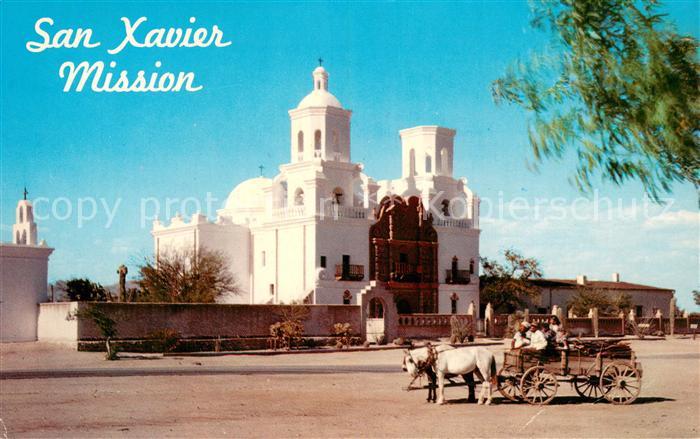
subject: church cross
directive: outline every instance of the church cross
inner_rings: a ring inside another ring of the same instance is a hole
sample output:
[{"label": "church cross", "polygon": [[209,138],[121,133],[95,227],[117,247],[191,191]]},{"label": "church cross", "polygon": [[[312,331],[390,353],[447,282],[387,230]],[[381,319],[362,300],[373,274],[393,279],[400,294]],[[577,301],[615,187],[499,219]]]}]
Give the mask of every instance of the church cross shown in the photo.
[{"label": "church cross", "polygon": [[322,64],[324,60],[320,57],[319,56],[318,63],[319,61],[319,66],[322,66]]},{"label": "church cross", "polygon": [[260,171],[260,176],[264,176],[263,175],[264,166],[263,165],[259,165],[259,167],[258,167]]},{"label": "church cross", "polygon": [[28,190],[27,192],[26,186],[24,187],[23,196],[24,200],[27,200]]}]

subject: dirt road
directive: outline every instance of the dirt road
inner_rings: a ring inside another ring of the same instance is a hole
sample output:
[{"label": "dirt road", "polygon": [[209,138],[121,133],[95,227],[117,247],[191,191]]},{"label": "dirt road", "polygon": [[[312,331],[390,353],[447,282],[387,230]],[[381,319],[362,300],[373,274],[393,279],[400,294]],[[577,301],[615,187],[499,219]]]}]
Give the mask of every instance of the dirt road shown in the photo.
[{"label": "dirt road", "polygon": [[[568,384],[562,384],[552,405],[540,407],[505,402],[499,397],[489,407],[466,403],[466,388],[454,387],[446,389],[448,404],[441,406],[425,403],[426,391],[402,391],[409,379],[400,371],[401,350],[353,353],[286,355],[273,357],[239,356],[214,357],[134,358],[109,363],[101,360],[99,354],[83,353],[42,345],[1,345],[2,371],[93,369],[103,371],[95,376],[52,378],[1,379],[0,435],[6,427],[8,437],[163,437],[295,437],[299,436],[378,437],[700,437],[700,341],[671,339],[666,341],[636,341],[632,343],[644,366],[642,396],[632,406],[615,406],[605,403],[581,403]],[[131,369],[129,376],[110,376],[110,367],[122,370]],[[139,375],[141,369],[174,371],[167,374]],[[199,368],[201,373],[175,374]],[[348,368],[348,373],[337,373],[343,367]],[[257,366],[268,370],[252,372]],[[213,375],[209,370],[225,371]],[[324,368],[335,373],[322,373]]]}]

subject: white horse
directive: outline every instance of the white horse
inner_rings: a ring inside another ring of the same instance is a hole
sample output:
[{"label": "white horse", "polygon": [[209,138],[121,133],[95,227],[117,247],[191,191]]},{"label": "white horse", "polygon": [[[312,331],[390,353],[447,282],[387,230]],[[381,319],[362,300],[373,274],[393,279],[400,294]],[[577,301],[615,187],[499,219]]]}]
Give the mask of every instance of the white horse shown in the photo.
[{"label": "white horse", "polygon": [[[411,377],[415,380],[425,372],[426,366],[426,362],[428,361],[429,353],[428,347],[423,347],[410,350],[404,350],[404,355],[402,365],[403,371],[408,372]],[[453,346],[446,344],[440,344],[432,348],[438,353],[448,350],[455,350]]]},{"label": "white horse", "polygon": [[[452,346],[447,344],[440,344],[436,346],[429,346],[418,348],[411,350],[404,350],[404,355],[401,368],[413,378],[408,387],[410,387],[419,377],[425,373],[428,378],[428,402],[436,402],[437,375],[432,367],[435,361],[435,356],[441,352],[456,349]],[[471,374],[461,374],[469,388],[469,400],[474,401],[474,381]]]},{"label": "white horse", "polygon": [[434,354],[435,360],[433,366],[437,375],[438,387],[438,404],[444,404],[444,384],[446,375],[462,375],[473,372],[482,380],[482,389],[478,398],[478,404],[483,404],[486,397],[486,405],[490,404],[492,400],[492,384],[496,384],[496,364],[495,357],[492,352],[487,349],[480,347],[467,347],[458,349],[441,351]]}]

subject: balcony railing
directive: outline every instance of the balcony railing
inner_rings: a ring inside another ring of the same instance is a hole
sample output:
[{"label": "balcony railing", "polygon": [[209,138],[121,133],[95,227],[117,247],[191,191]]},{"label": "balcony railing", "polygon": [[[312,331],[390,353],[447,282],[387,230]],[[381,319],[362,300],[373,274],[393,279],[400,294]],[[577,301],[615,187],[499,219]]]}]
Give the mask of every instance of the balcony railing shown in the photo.
[{"label": "balcony railing", "polygon": [[433,224],[436,226],[469,229],[472,225],[472,221],[469,219],[457,219],[447,218],[441,219],[436,217]]},{"label": "balcony railing", "polygon": [[343,206],[335,203],[325,204],[324,217],[329,218],[336,219],[343,218],[360,219],[364,219],[368,218],[368,209],[361,207],[347,206]]},{"label": "balcony railing", "polygon": [[468,270],[457,270],[447,269],[445,274],[446,284],[470,284],[471,272]]},{"label": "balcony railing", "polygon": [[278,219],[299,218],[305,216],[306,212],[305,205],[299,206],[291,206],[273,209],[272,208],[271,215],[272,217]]},{"label": "balcony railing", "polygon": [[364,279],[364,265],[355,265],[351,264],[345,265],[340,264],[335,266],[335,274],[336,280],[361,281]]},{"label": "balcony railing", "polygon": [[391,279],[395,281],[404,282],[419,282],[421,277],[417,270],[417,266],[413,264],[400,262],[396,262],[394,265],[393,270],[391,274]]}]

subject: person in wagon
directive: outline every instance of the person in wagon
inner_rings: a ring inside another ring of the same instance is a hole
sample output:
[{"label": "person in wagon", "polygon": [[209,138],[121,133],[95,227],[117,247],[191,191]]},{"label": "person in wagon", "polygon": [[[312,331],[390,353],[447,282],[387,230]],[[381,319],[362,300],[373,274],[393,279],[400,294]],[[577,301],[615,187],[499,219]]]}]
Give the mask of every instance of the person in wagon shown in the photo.
[{"label": "person in wagon", "polygon": [[561,323],[559,319],[556,315],[552,315],[549,320],[549,326],[554,332],[556,336],[555,339],[555,345],[563,349],[568,349],[568,335],[566,331],[562,328]]},{"label": "person in wagon", "polygon": [[542,324],[538,325],[530,325],[530,343],[529,348],[539,351],[545,350],[548,346],[548,342],[546,337],[544,333]]},{"label": "person in wagon", "polygon": [[517,349],[525,347],[530,345],[529,335],[528,330],[531,325],[527,321],[523,321],[519,324],[519,328],[515,332],[513,339],[511,343],[511,349]]}]

